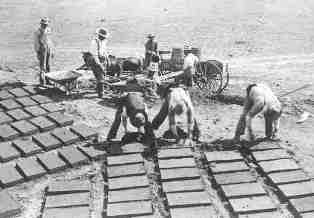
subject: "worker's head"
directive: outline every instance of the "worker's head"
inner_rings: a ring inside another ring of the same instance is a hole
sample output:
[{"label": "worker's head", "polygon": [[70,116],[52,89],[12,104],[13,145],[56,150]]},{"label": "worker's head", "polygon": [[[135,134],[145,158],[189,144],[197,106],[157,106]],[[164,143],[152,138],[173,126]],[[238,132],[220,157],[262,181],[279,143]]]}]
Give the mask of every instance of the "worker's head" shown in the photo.
[{"label": "worker's head", "polygon": [[146,37],[150,40],[153,41],[155,37],[153,34],[150,34]]},{"label": "worker's head", "polygon": [[103,40],[107,38],[108,36],[108,34],[107,30],[103,29],[104,28],[100,28],[96,30],[96,34],[97,34],[99,40]]},{"label": "worker's head", "polygon": [[40,21],[40,27],[43,29],[47,28],[47,27],[49,23],[49,19],[45,17],[46,18],[42,18]]},{"label": "worker's head", "polygon": [[143,113],[139,112],[135,115],[135,117],[133,125],[138,128],[139,128],[145,125],[146,121],[146,119]]}]

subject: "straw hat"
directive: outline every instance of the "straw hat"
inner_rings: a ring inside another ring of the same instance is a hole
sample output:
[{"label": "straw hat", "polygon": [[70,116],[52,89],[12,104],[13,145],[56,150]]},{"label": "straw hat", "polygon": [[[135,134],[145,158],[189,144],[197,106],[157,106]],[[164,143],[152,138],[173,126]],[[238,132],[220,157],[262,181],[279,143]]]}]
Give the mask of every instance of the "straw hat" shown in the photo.
[{"label": "straw hat", "polygon": [[146,37],[149,38],[154,38],[156,37],[152,34],[150,34]]},{"label": "straw hat", "polygon": [[101,37],[107,38],[108,36],[109,35],[107,30],[103,28],[99,28],[96,30],[96,34],[99,36],[103,36]]},{"label": "straw hat", "polygon": [[41,24],[43,24],[48,25],[50,21],[49,20],[46,16],[45,18],[41,18],[40,23]]}]

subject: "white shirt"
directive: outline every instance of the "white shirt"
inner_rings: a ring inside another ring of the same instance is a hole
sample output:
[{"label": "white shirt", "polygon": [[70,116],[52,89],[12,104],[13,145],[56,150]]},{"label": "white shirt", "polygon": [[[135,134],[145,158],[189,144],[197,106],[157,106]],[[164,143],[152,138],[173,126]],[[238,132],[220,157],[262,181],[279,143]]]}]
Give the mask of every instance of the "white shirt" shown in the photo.
[{"label": "white shirt", "polygon": [[183,70],[184,70],[190,67],[193,68],[194,68],[199,61],[199,58],[193,54],[191,53],[189,53],[184,59]]},{"label": "white shirt", "polygon": [[48,27],[43,30],[39,28],[34,34],[34,50],[37,52],[39,52],[40,48],[40,45],[42,45],[49,49],[53,48],[53,44],[51,39],[50,37],[51,31],[49,27]]},{"label": "white shirt", "polygon": [[93,54],[96,57],[108,57],[107,44],[107,39],[101,40],[97,39],[99,38],[94,38],[91,42],[89,52]]}]

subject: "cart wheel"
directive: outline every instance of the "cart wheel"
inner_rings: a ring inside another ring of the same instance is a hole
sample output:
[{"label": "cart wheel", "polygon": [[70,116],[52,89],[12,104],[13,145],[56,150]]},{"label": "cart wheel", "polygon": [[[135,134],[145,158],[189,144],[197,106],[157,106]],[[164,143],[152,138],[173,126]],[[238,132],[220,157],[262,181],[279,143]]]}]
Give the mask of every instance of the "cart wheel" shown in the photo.
[{"label": "cart wheel", "polygon": [[195,82],[200,89],[207,90],[210,96],[211,95],[216,95],[222,92],[222,73],[220,69],[216,65],[209,62],[200,62],[197,64],[196,71]]}]

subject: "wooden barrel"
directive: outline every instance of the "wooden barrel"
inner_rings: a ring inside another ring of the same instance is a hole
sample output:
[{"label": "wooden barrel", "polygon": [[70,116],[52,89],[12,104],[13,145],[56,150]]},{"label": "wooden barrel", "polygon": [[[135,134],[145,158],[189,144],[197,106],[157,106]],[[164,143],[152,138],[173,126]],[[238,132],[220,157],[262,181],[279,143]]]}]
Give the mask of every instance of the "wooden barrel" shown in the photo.
[{"label": "wooden barrel", "polygon": [[182,48],[172,48],[172,51],[171,60],[174,70],[180,70],[182,68],[184,57],[184,52]]},{"label": "wooden barrel", "polygon": [[191,50],[192,53],[199,58],[201,58],[201,49],[200,48],[192,47]]}]

